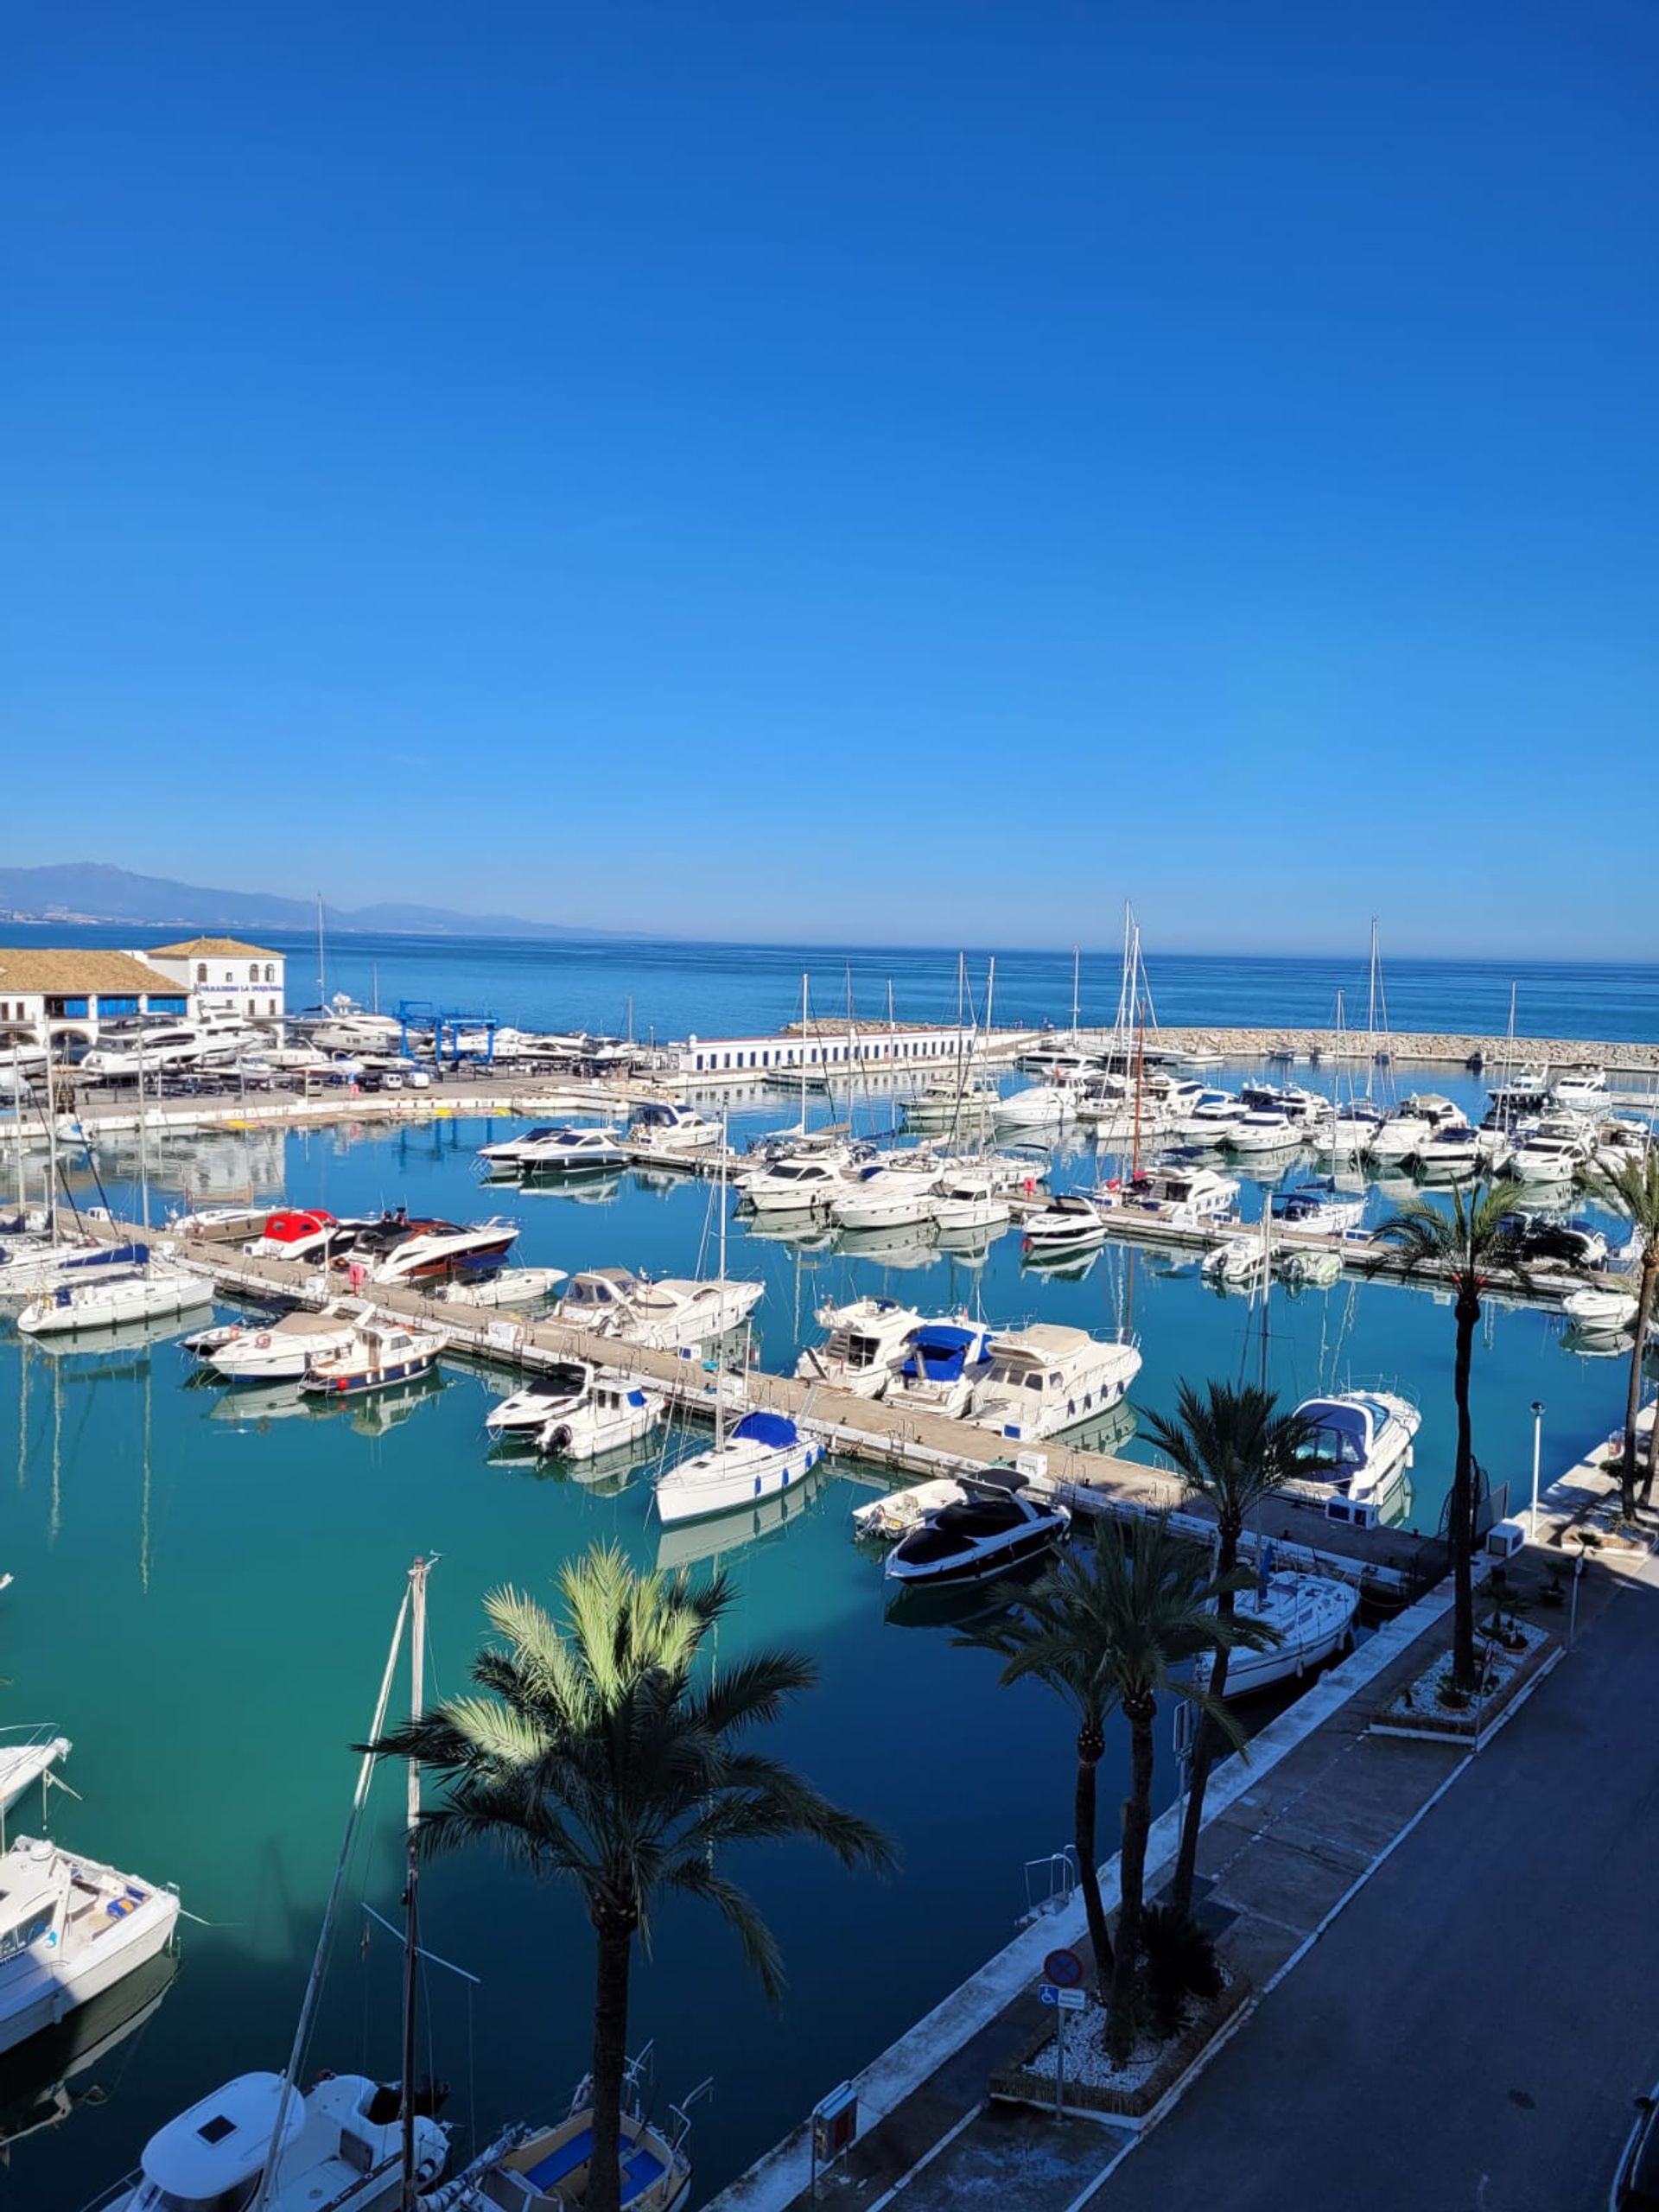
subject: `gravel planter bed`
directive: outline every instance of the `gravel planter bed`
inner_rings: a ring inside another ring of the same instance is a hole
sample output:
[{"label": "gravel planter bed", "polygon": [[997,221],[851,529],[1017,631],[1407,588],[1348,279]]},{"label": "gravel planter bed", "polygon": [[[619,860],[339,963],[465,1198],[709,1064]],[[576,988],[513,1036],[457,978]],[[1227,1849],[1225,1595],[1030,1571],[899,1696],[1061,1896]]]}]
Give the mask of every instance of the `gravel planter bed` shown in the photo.
[{"label": "gravel planter bed", "polygon": [[1453,1740],[1475,1738],[1483,1732],[1556,1649],[1555,1639],[1541,1629],[1525,1622],[1515,1623],[1516,1649],[1478,1637],[1477,1652],[1486,1666],[1483,1688],[1461,1707],[1445,1704],[1442,1694],[1451,1683],[1451,1656],[1449,1644],[1412,1682],[1403,1685],[1370,1724],[1376,1733],[1436,1734]]},{"label": "gravel planter bed", "polygon": [[[1221,1995],[1192,2018],[1178,2036],[1160,2043],[1142,2038],[1124,2069],[1113,2069],[1103,2048],[1105,2012],[1099,2006],[1073,2018],[1067,2026],[1064,2101],[1065,2109],[1133,2120],[1143,2118],[1192,2067],[1215,2037],[1236,2014],[1249,1993],[1249,1984],[1238,1969],[1224,1967],[1224,1985]],[[988,2086],[990,2097],[1053,2110],[1057,2052],[1056,2031],[1046,2019],[1015,2063],[992,2076]]]}]

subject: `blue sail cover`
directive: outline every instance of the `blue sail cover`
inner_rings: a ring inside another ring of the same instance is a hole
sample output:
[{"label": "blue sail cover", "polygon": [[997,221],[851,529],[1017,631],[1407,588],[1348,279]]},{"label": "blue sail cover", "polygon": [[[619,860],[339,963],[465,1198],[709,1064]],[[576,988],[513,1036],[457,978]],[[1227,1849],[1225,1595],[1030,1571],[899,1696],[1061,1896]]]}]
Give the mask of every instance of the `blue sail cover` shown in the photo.
[{"label": "blue sail cover", "polygon": [[753,1440],[774,1448],[787,1449],[799,1441],[796,1425],[787,1417],[772,1412],[757,1411],[745,1415],[733,1432],[734,1440]]},{"label": "blue sail cover", "polygon": [[145,1265],[149,1261],[149,1248],[139,1242],[98,1248],[81,1255],[66,1259],[59,1264],[64,1268],[84,1268],[94,1269],[112,1265]]},{"label": "blue sail cover", "polygon": [[971,1351],[976,1362],[987,1357],[988,1332],[938,1324],[917,1330],[910,1338],[911,1353],[903,1364],[902,1374],[915,1378],[939,1382],[957,1380],[962,1376]]}]

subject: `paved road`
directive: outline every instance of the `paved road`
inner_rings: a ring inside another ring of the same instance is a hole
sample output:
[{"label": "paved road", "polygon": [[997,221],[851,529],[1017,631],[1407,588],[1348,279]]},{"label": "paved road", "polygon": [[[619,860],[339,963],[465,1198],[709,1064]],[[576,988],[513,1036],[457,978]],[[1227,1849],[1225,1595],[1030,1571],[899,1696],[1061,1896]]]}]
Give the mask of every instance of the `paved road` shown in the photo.
[{"label": "paved road", "polygon": [[1602,2212],[1636,2094],[1659,2079],[1659,1578],[1622,1594],[1269,1998],[1161,2127],[1129,2156],[1091,2204],[1090,2212]]}]

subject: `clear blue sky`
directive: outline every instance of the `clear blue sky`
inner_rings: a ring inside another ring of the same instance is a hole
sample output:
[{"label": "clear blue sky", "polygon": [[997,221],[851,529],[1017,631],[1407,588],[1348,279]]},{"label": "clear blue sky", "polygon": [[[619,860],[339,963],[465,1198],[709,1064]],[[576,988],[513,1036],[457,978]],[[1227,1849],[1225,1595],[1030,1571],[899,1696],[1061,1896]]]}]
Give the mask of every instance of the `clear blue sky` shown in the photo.
[{"label": "clear blue sky", "polygon": [[391,896],[690,934],[1109,943],[1127,890],[1154,945],[1352,949],[1376,912],[1395,950],[1651,955],[1658,667],[1659,12],[1646,0],[924,4],[65,4],[10,10],[1,73],[0,860],[87,860],[356,903]]}]

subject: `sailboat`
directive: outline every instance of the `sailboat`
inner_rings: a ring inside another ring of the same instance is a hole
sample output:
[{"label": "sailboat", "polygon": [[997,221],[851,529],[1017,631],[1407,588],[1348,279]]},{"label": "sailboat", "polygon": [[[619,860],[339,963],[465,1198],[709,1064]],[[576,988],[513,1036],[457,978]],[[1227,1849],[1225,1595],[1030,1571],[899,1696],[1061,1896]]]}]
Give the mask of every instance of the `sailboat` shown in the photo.
[{"label": "sailboat", "polygon": [[[715,1442],[712,1448],[661,1471],[654,1491],[657,1516],[666,1526],[736,1509],[778,1494],[803,1479],[823,1457],[823,1444],[803,1437],[791,1418],[761,1409],[745,1414],[728,1433],[725,1418],[723,1369],[717,1363],[715,1382]],[[723,1148],[719,1201],[719,1281],[723,1290],[726,1279],[727,1218]]]},{"label": "sailboat", "polygon": [[[205,2096],[159,2130],[144,2146],[141,2167],[99,2202],[99,2212],[389,2212],[395,2204],[411,2208],[441,2176],[448,2155],[448,2132],[423,2106],[415,2082],[418,1867],[413,1833],[419,1808],[419,1770],[411,1763],[409,1791],[402,2080],[390,2086],[358,2074],[321,2074],[308,2091],[299,2088],[331,1948],[339,1899],[375,1764],[372,1751],[363,1758],[286,2071],[245,2073]],[[412,1565],[380,1688],[369,1740],[381,1736],[406,1625],[410,1630],[413,1714],[422,1711],[426,1578],[434,1560],[418,1558]]]},{"label": "sailboat", "polygon": [[146,1106],[142,1055],[137,1080],[141,1223],[140,1240],[126,1249],[134,1255],[130,1265],[113,1263],[87,1269],[82,1280],[60,1280],[42,1288],[18,1315],[16,1327],[26,1335],[79,1333],[171,1318],[213,1303],[212,1278],[172,1262],[156,1261],[149,1246],[149,1205]]}]

